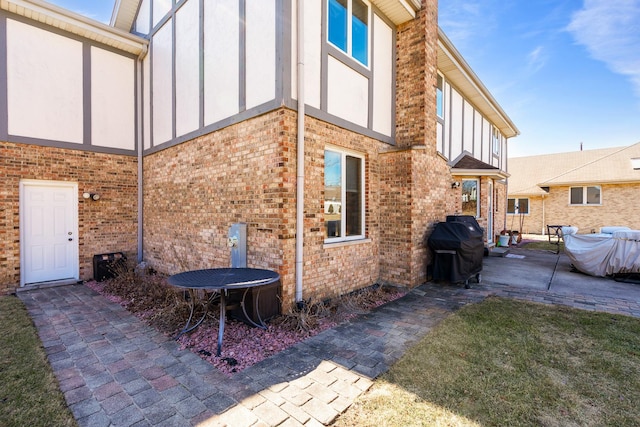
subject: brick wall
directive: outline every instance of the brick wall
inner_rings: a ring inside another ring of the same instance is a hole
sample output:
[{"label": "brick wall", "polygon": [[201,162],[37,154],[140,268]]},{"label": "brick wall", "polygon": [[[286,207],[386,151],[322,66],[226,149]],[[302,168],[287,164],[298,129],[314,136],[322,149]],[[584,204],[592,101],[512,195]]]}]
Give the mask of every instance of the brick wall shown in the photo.
[{"label": "brick wall", "polygon": [[[285,311],[295,298],[296,150],[296,112],[283,108],[145,157],[144,164],[145,191],[144,242],[145,259],[159,271],[171,274],[191,269],[229,266],[228,229],[233,222],[247,222],[248,266],[277,270],[281,274],[283,305]],[[373,284],[379,278],[378,239],[380,225],[379,202],[379,150],[386,144],[307,116],[305,148],[306,156],[303,298],[317,300],[338,295]],[[342,244],[324,244],[324,150],[327,144],[352,150],[365,155],[366,240]]]},{"label": "brick wall", "polygon": [[290,298],[289,284],[294,276],[295,200],[295,147],[291,134],[295,135],[295,116],[290,110],[280,109],[144,157],[144,259],[161,272],[171,274],[192,269],[230,266],[230,253],[227,243],[228,230],[232,223],[247,222],[248,267],[273,269],[281,273],[286,298]]},{"label": "brick wall", "polygon": [[519,198],[527,198],[529,202],[529,213],[522,215],[522,230],[520,230],[520,226],[521,216],[519,215],[508,214],[507,219],[508,229],[515,230],[519,230],[523,233],[530,234],[539,234],[546,233],[546,225],[543,220],[543,213],[542,196],[531,196],[529,197],[516,197]]},{"label": "brick wall", "polygon": [[[78,183],[79,257],[80,279],[89,279],[93,277],[92,259],[94,254],[118,251],[122,251],[135,260],[137,247],[137,161],[135,157],[29,145],[0,142],[0,178],[3,183],[0,193],[0,294],[14,291],[20,284],[20,260],[19,183],[23,179],[66,181]],[[101,199],[94,203],[82,198],[82,192],[94,192],[100,194]]]},{"label": "brick wall", "polygon": [[640,183],[634,184],[601,184],[601,196],[602,204],[593,206],[569,206],[569,186],[551,187],[548,195],[545,199],[545,224],[556,224],[571,225],[579,228],[579,233],[589,233],[593,230],[598,233],[601,226],[627,226],[633,229],[640,229],[640,221],[638,195],[640,191]]},{"label": "brick wall", "polygon": [[380,258],[381,280],[408,286],[417,286],[426,280],[426,266],[430,261],[426,241],[435,222],[443,220],[447,214],[455,212],[456,192],[450,189],[451,175],[445,159],[438,155],[436,149],[435,91],[437,74],[437,1],[425,0],[416,18],[400,27],[397,32],[396,87],[396,149],[386,150],[381,163],[381,221]]}]

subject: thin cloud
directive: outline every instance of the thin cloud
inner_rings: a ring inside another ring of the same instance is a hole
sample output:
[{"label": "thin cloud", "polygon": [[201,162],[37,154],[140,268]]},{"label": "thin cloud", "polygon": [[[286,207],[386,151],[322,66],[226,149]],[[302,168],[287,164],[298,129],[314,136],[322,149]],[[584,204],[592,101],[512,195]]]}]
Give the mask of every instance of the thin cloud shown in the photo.
[{"label": "thin cloud", "polygon": [[528,72],[535,73],[545,66],[547,60],[547,56],[543,46],[538,46],[527,55]]},{"label": "thin cloud", "polygon": [[567,29],[578,43],[585,46],[590,55],[595,59],[604,62],[614,72],[628,77],[634,86],[636,93],[640,97],[640,0],[585,0],[583,8],[573,14],[572,19]]},{"label": "thin cloud", "polygon": [[491,10],[486,1],[472,0],[450,0],[445,12],[439,11],[439,23],[441,27],[446,28],[447,35],[458,47],[465,44],[469,39],[473,39],[492,30],[492,20],[486,13]]}]

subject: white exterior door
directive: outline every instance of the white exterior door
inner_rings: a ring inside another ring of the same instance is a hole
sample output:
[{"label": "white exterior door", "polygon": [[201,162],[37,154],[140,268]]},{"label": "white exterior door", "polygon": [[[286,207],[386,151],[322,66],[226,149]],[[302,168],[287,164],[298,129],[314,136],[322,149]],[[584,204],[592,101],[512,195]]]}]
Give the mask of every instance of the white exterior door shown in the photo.
[{"label": "white exterior door", "polygon": [[77,200],[78,188],[76,183],[49,181],[23,180],[20,184],[20,223],[21,245],[21,285],[68,279],[78,279],[79,275],[78,246],[78,212]]}]

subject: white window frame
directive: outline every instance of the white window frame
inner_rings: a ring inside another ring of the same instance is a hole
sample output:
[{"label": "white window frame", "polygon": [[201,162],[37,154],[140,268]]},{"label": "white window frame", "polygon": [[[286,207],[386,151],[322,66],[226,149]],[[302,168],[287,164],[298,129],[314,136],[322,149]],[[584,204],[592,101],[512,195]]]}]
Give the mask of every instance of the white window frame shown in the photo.
[{"label": "white window frame", "polygon": [[514,212],[509,212],[508,207],[508,203],[507,204],[507,214],[510,215],[519,215],[520,211],[519,207],[520,207],[521,200],[527,200],[527,212],[523,213],[523,215],[529,215],[530,211],[530,199],[528,198],[519,198],[511,197],[513,198],[508,198],[508,201],[510,200],[514,200]]},{"label": "white window frame", "polygon": [[[365,239],[365,232],[366,228],[365,219],[365,192],[366,183],[365,180],[365,156],[359,153],[334,146],[326,145],[324,151],[331,151],[341,155],[341,202],[343,206],[340,213],[340,237],[329,237],[324,240],[325,243],[334,243]],[[361,217],[360,221],[361,227],[360,233],[356,235],[346,236],[346,214],[347,216],[345,200],[347,191],[346,184],[346,167],[347,165],[346,158],[348,156],[360,159],[360,184],[361,182],[360,195]]]},{"label": "white window frame", "polygon": [[[445,81],[444,76],[439,73],[437,74],[436,95],[436,114],[439,119],[444,120],[445,116]],[[440,102],[438,102],[438,91],[440,94]],[[440,81],[441,85],[437,83]]]},{"label": "white window frame", "polygon": [[366,0],[360,0],[367,8],[367,59],[366,64],[362,62],[353,55],[352,21],[353,13],[353,0],[346,0],[347,4],[347,18],[346,51],[329,40],[329,25],[330,14],[329,10],[330,6],[330,0],[327,0],[326,4],[327,22],[326,21],[327,29],[327,42],[337,50],[343,53],[363,67],[370,69],[371,59],[371,42],[372,12],[371,3]]},{"label": "white window frame", "polygon": [[[601,185],[590,185],[588,186],[573,186],[569,187],[568,197],[569,199],[569,206],[602,206],[603,193]],[[588,203],[587,201],[588,199],[587,194],[589,188],[598,188],[599,192],[599,203]],[[572,203],[571,197],[572,189],[581,187],[582,191],[582,203]]]},{"label": "white window frame", "polygon": [[501,135],[498,129],[494,126],[492,126],[492,149],[493,155],[498,156],[500,155],[501,149]]}]

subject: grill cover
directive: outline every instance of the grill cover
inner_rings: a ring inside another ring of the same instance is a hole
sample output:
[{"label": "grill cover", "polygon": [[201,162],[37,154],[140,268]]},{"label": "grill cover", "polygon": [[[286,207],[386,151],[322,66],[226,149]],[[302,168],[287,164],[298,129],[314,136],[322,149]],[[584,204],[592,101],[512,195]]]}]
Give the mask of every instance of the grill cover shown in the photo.
[{"label": "grill cover", "polygon": [[452,221],[438,223],[428,240],[428,246],[434,251],[433,274],[433,279],[448,281],[453,283],[466,281],[482,271],[482,265],[484,250],[483,233],[474,218],[472,222]]}]

